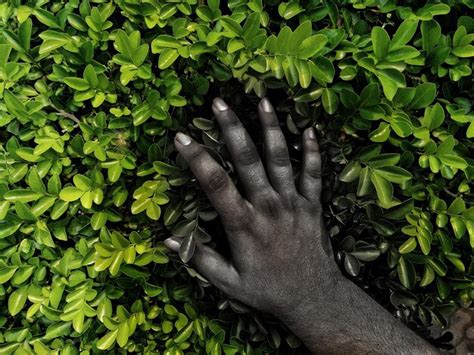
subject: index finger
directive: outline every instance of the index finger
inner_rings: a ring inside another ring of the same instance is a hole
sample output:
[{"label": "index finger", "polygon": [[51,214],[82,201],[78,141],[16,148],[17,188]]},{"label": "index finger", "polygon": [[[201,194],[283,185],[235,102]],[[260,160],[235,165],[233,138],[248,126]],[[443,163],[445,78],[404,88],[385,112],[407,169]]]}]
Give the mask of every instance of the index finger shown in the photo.
[{"label": "index finger", "polygon": [[246,221],[246,214],[248,206],[246,200],[242,197],[228,175],[224,170],[210,155],[204,148],[188,136],[182,133],[177,133],[175,140],[175,145],[177,149],[186,161],[202,187],[209,199],[221,218],[225,228],[234,230],[238,229],[242,229],[242,221]]}]

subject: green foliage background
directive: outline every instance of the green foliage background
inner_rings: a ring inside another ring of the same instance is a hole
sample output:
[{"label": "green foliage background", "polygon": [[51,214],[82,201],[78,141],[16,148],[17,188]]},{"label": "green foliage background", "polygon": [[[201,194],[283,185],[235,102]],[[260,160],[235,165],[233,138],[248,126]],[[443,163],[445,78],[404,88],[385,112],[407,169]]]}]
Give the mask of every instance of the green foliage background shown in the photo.
[{"label": "green foliage background", "polygon": [[[279,1],[115,0],[30,1],[6,0],[0,7],[0,354],[130,352],[163,354],[202,353],[248,354],[305,352],[297,340],[274,320],[227,299],[184,264],[192,255],[196,241],[212,243],[225,252],[226,248],[216,214],[181,159],[175,153],[172,141],[176,130],[184,130],[206,145],[232,175],[233,169],[209,109],[212,98],[219,94],[236,108],[256,140],[260,140],[254,105],[266,94],[275,104],[288,140],[296,170],[301,156],[300,133],[310,124],[318,129],[325,163],[324,175],[326,216],[338,261],[345,272],[401,319],[417,327],[422,335],[430,324],[442,325],[459,303],[473,299],[474,198],[472,193],[474,120],[472,80],[474,20],[466,14],[474,7],[471,0],[446,0],[437,2],[350,0]],[[169,254],[161,241],[173,234],[186,237],[179,257]]]}]

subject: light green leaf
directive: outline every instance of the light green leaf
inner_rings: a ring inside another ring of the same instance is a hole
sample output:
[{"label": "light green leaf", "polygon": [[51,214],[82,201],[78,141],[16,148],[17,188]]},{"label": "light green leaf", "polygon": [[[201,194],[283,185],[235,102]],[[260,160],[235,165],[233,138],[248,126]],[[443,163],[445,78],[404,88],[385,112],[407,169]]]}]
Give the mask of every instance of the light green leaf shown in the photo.
[{"label": "light green leaf", "polygon": [[326,112],[331,115],[335,113],[337,109],[339,101],[337,95],[333,90],[325,88],[322,92],[322,100],[323,106]]},{"label": "light green leaf", "polygon": [[391,183],[375,171],[371,173],[370,179],[374,186],[376,190],[378,198],[382,207],[386,208],[391,207],[393,194],[393,187]]},{"label": "light green leaf", "polygon": [[387,55],[390,43],[390,38],[387,32],[382,27],[376,26],[372,28],[371,36],[373,47],[374,54],[377,59],[380,60],[384,59]]},{"label": "light green leaf", "polygon": [[8,300],[8,310],[11,316],[14,316],[21,312],[21,311],[24,307],[27,300],[28,294],[28,289],[29,285],[24,285],[22,286],[11,293]]},{"label": "light green leaf", "polygon": [[410,180],[412,178],[412,174],[406,170],[400,167],[396,166],[388,166],[384,167],[380,167],[374,170],[378,173],[377,174],[383,177],[387,180],[394,183],[401,184],[405,182]]},{"label": "light green leaf", "polygon": [[397,29],[390,43],[390,50],[393,51],[403,47],[405,45],[412,39],[416,31],[418,24],[418,20],[411,19],[407,19],[400,24]]},{"label": "light green leaf", "polygon": [[115,342],[116,339],[118,334],[118,328],[116,329],[108,332],[101,338],[97,341],[96,345],[99,350],[106,350],[110,349]]},{"label": "light green leaf", "polygon": [[60,191],[59,197],[64,201],[71,202],[71,201],[75,201],[79,199],[83,196],[84,192],[84,191],[79,189],[75,187],[66,187]]},{"label": "light green leaf", "polygon": [[458,57],[463,58],[467,58],[474,57],[474,46],[469,44],[467,45],[465,45],[457,47],[453,49],[452,53]]},{"label": "light green leaf", "polygon": [[167,48],[169,49],[166,49],[162,52],[160,54],[158,63],[158,67],[163,70],[171,66],[176,60],[179,56],[178,51],[175,49]]},{"label": "light green leaf", "polygon": [[75,77],[68,77],[64,78],[64,81],[67,85],[76,90],[83,91],[88,90],[90,87],[90,85],[88,81],[84,79]]}]

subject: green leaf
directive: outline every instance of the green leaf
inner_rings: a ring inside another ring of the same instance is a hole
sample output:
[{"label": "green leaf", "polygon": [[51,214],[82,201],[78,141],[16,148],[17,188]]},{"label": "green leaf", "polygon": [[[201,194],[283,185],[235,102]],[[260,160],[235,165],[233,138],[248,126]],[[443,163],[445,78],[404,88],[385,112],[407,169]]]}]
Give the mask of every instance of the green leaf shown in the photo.
[{"label": "green leaf", "polygon": [[428,265],[425,265],[424,273],[420,282],[420,287],[425,287],[429,285],[434,281],[435,275],[433,268]]},{"label": "green leaf", "polygon": [[394,50],[392,50],[387,54],[386,59],[391,62],[403,61],[407,61],[409,59],[414,58],[420,55],[420,53],[416,48],[409,46],[402,46],[404,47]]},{"label": "green leaf", "polygon": [[23,49],[27,51],[31,50],[30,49],[30,47],[32,28],[32,20],[29,18],[25,20],[25,21],[21,23],[19,27],[18,34],[19,41]]},{"label": "green leaf", "polygon": [[356,161],[352,161],[348,163],[340,174],[339,176],[339,180],[345,182],[351,182],[358,179],[362,168],[359,162]]},{"label": "green leaf", "polygon": [[0,270],[0,285],[5,283],[9,281],[13,276],[18,268],[16,267],[1,267]]},{"label": "green leaf", "polygon": [[402,256],[399,260],[397,266],[397,271],[401,284],[405,287],[409,289],[413,288],[414,285],[416,281],[416,272],[414,267],[412,263],[404,257]]},{"label": "green leaf", "polygon": [[446,266],[443,262],[438,259],[433,258],[428,260],[428,263],[439,276],[445,276],[447,271],[447,267]]},{"label": "green leaf", "polygon": [[363,167],[360,173],[358,186],[357,191],[357,196],[362,197],[360,196],[365,196],[370,193],[371,185],[371,173],[368,167]]},{"label": "green leaf", "polygon": [[474,57],[474,46],[469,44],[467,45],[465,45],[457,47],[453,49],[452,53],[458,57],[463,58],[467,58]]},{"label": "green leaf", "polygon": [[[260,28],[260,16],[259,14],[254,12],[249,15],[246,20],[243,27],[243,33],[242,31],[243,37],[247,40],[249,40],[256,36],[259,28]],[[309,23],[310,27],[311,25],[310,21],[306,21]],[[304,26],[303,24],[299,26]]]},{"label": "green leaf", "polygon": [[38,217],[51,208],[54,204],[56,200],[56,197],[51,197],[47,196],[42,198],[31,208],[31,212],[32,212],[34,216]]},{"label": "green leaf", "polygon": [[330,60],[324,57],[319,57],[309,62],[309,63],[313,77],[319,82],[320,81],[324,83],[331,83],[333,80],[335,72],[334,66]]},{"label": "green leaf", "polygon": [[286,57],[282,64],[282,65],[286,80],[291,87],[295,87],[297,85],[299,78],[297,70],[295,63],[295,58],[291,56],[287,57]]},{"label": "green leaf", "polygon": [[118,328],[117,337],[116,337],[118,345],[121,347],[125,347],[126,343],[127,344],[129,337],[129,327],[127,321],[123,322],[122,322]]},{"label": "green leaf", "polygon": [[147,207],[146,209],[146,213],[149,218],[153,220],[157,220],[160,218],[161,214],[161,210],[160,206],[154,203],[150,202]]},{"label": "green leaf", "polygon": [[304,60],[299,60],[295,62],[298,73],[299,81],[300,85],[302,88],[306,88],[310,85],[312,77],[312,73],[309,64]]},{"label": "green leaf", "polygon": [[402,168],[395,166],[387,166],[385,167],[380,167],[374,170],[377,174],[381,176],[387,180],[394,183],[401,184],[412,179],[412,174],[406,170]]},{"label": "green leaf", "polygon": [[109,267],[110,274],[113,276],[117,275],[118,273],[123,260],[124,253],[122,250],[117,252],[111,257],[112,261]]},{"label": "green leaf", "polygon": [[234,35],[241,36],[243,31],[241,26],[234,20],[231,18],[227,16],[223,17],[221,17],[220,20],[221,21],[224,28],[228,31],[232,32]]},{"label": "green leaf", "polygon": [[163,70],[171,66],[176,60],[179,56],[178,51],[175,49],[166,49],[159,55],[158,67]]},{"label": "green leaf", "polygon": [[380,60],[384,59],[387,55],[390,43],[390,38],[387,32],[383,28],[376,26],[372,28],[371,36],[373,47],[374,54],[377,59]]},{"label": "green leaf", "polygon": [[21,223],[11,225],[4,223],[0,223],[0,239],[6,238],[7,237],[13,234],[20,228],[21,224]]},{"label": "green leaf", "polygon": [[457,214],[457,215],[461,214],[466,210],[466,206],[464,201],[462,197],[458,197],[453,200],[448,208],[447,212],[450,214]]},{"label": "green leaf", "polygon": [[104,212],[95,212],[91,219],[91,226],[94,230],[98,230],[104,226],[106,224],[107,220],[107,214]]},{"label": "green leaf", "polygon": [[81,174],[75,174],[73,178],[74,185],[79,189],[83,191],[86,191],[91,190],[92,186],[92,182],[91,182],[90,178],[87,177]]},{"label": "green leaf", "polygon": [[43,194],[41,193],[25,189],[16,189],[8,191],[4,195],[4,199],[8,201],[14,202],[16,201],[24,203],[26,203],[38,200],[39,198],[43,197]]},{"label": "green leaf", "polygon": [[189,262],[189,261],[192,257],[196,248],[196,243],[192,235],[188,235],[182,240],[179,252],[180,259],[185,263]]},{"label": "green leaf", "polygon": [[429,255],[431,248],[431,243],[432,237],[431,239],[431,234],[428,230],[424,228],[419,226],[417,229],[417,240],[420,247],[424,255]]},{"label": "green leaf", "polygon": [[463,170],[467,168],[468,164],[467,164],[466,160],[454,154],[443,154],[438,157],[441,161],[442,163],[454,168]]},{"label": "green leaf", "polygon": [[322,92],[322,100],[323,106],[326,112],[331,115],[335,113],[337,109],[339,101],[337,95],[333,90],[325,88]]},{"label": "green leaf", "polygon": [[377,75],[378,79],[379,79],[383,89],[384,94],[387,98],[387,99],[391,101],[393,99],[397,92],[399,86],[396,81],[394,81],[391,77],[382,75]]},{"label": "green leaf", "polygon": [[122,30],[118,30],[116,35],[115,38],[115,44],[119,52],[130,58],[133,56],[133,47],[130,41],[130,40],[129,36]]},{"label": "green leaf", "polygon": [[432,16],[448,14],[450,11],[450,6],[446,4],[427,4],[421,8],[416,11],[416,15],[420,17],[424,20],[432,19],[434,17]]},{"label": "green leaf", "polygon": [[70,333],[72,322],[60,322],[49,325],[43,338],[47,340],[48,340],[60,337],[65,336]]},{"label": "green leaf", "polygon": [[402,254],[407,254],[411,252],[416,249],[417,243],[416,239],[415,237],[411,237],[405,241],[399,248],[399,252]]},{"label": "green leaf", "polygon": [[418,20],[411,19],[407,19],[400,24],[397,29],[390,43],[390,50],[392,51],[401,48],[409,42],[413,37],[416,31],[418,24]]},{"label": "green leaf", "polygon": [[180,344],[186,341],[192,335],[194,330],[193,323],[194,322],[189,322],[187,326],[183,327],[178,333],[174,339],[174,341],[176,344]]},{"label": "green leaf", "polygon": [[380,252],[378,248],[374,246],[366,246],[362,247],[359,247],[355,250],[349,253],[352,255],[356,257],[360,260],[367,261],[371,261],[375,260],[380,256]]},{"label": "green leaf", "polygon": [[35,215],[31,212],[30,207],[19,201],[15,201],[15,209],[16,213],[22,220],[29,221],[36,221]]},{"label": "green leaf", "polygon": [[88,81],[84,79],[75,77],[66,77],[65,79],[64,77],[64,82],[69,86],[74,89],[80,91],[84,91],[89,89],[90,87],[90,85]]},{"label": "green leaf", "polygon": [[[94,88],[98,86],[99,84],[98,76],[97,75],[94,68],[91,64],[88,64],[85,69],[84,72],[84,79],[88,82],[89,86]],[[86,87],[88,88],[83,89],[81,90],[86,90],[90,87]],[[72,87],[72,86],[68,84],[68,85]]]},{"label": "green leaf", "polygon": [[465,234],[467,230],[466,225],[461,217],[457,216],[451,216],[450,221],[454,234],[457,239],[461,239]]},{"label": "green leaf", "polygon": [[360,107],[364,107],[373,106],[379,104],[380,100],[380,94],[379,85],[375,83],[371,83],[373,84],[369,84],[362,90],[358,104]]},{"label": "green leaf", "polygon": [[421,23],[422,43],[422,47],[424,51],[430,52],[438,43],[440,39],[441,35],[441,28],[438,22],[433,20],[429,21],[424,21]]},{"label": "green leaf", "polygon": [[21,311],[24,307],[27,300],[28,294],[28,289],[29,285],[24,285],[22,286],[11,293],[8,300],[8,310],[11,316],[14,316],[21,312]]},{"label": "green leaf", "polygon": [[389,124],[385,122],[381,122],[378,128],[373,131],[369,134],[369,137],[371,141],[381,143],[379,142],[384,142],[389,138],[390,134],[390,126]]},{"label": "green leaf", "polygon": [[416,91],[415,88],[407,87],[409,88],[400,88],[398,89],[396,94],[393,98],[393,103],[397,106],[406,106],[412,101],[415,96]]},{"label": "green leaf", "polygon": [[446,257],[453,265],[457,269],[461,272],[465,272],[466,271],[465,266],[462,261],[462,260],[456,257],[450,255],[446,255]]},{"label": "green leaf", "polygon": [[420,109],[426,107],[431,104],[434,100],[436,96],[436,85],[433,83],[424,83],[417,86],[414,97],[410,104],[409,103],[409,108],[414,109]]},{"label": "green leaf", "polygon": [[438,103],[437,103],[431,108],[426,108],[425,114],[422,122],[424,126],[428,127],[431,131],[441,126],[445,119],[445,113],[442,106]]},{"label": "green leaf", "polygon": [[59,197],[64,201],[71,202],[71,201],[75,201],[79,199],[84,195],[84,191],[78,188],[74,187],[66,187],[60,191]]},{"label": "green leaf", "polygon": [[47,26],[51,28],[61,28],[55,16],[50,12],[40,8],[36,8],[33,12],[33,13],[40,22]]},{"label": "green leaf", "polygon": [[150,199],[138,199],[132,203],[131,210],[132,214],[137,214],[142,212],[146,210],[149,204],[152,203]]},{"label": "green leaf", "polygon": [[106,350],[110,349],[115,342],[116,339],[118,335],[118,328],[116,329],[108,332],[101,338],[97,341],[96,346],[99,350]]},{"label": "green leaf", "polygon": [[163,218],[165,226],[168,226],[176,222],[179,217],[182,213],[183,211],[181,202],[175,202],[170,204],[170,205],[166,207],[166,210]]},{"label": "green leaf", "polygon": [[371,173],[370,179],[374,186],[376,190],[378,198],[382,207],[387,208],[391,207],[393,194],[393,187],[391,183],[382,176],[375,171]]},{"label": "green leaf", "polygon": [[299,46],[299,48],[296,53],[299,58],[306,59],[315,57],[324,47],[328,41],[328,38],[324,35],[320,34],[316,34],[309,37],[303,40]]}]

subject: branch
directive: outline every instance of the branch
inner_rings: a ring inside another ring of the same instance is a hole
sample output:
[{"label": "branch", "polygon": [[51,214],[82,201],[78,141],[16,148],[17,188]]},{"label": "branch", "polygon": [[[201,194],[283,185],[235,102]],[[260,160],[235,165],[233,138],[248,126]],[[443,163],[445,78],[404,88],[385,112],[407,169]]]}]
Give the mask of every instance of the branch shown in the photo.
[{"label": "branch", "polygon": [[80,120],[73,114],[67,112],[57,107],[51,102],[50,101],[50,106],[57,111],[56,113],[61,116],[68,118],[72,120],[78,124],[80,124]]}]

